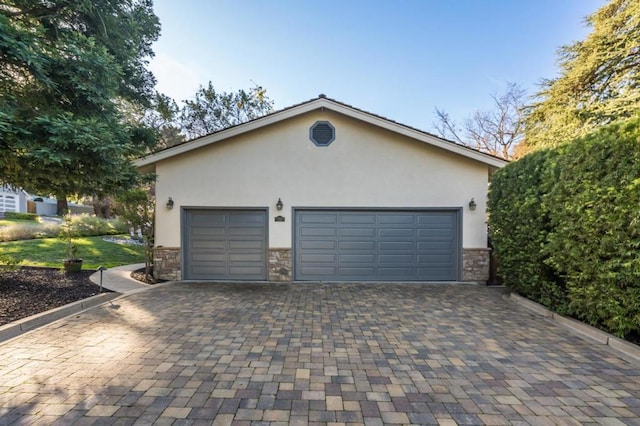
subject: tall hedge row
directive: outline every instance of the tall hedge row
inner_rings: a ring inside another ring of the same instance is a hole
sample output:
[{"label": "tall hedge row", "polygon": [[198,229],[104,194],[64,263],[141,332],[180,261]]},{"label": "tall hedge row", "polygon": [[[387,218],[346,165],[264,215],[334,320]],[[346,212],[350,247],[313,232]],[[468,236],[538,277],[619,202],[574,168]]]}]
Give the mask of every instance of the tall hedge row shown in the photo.
[{"label": "tall hedge row", "polygon": [[640,336],[640,117],[627,122],[610,125],[597,132],[552,150],[533,153],[497,172],[493,177],[489,194],[490,228],[493,246],[500,265],[499,270],[505,283],[521,294],[562,313],[569,314],[620,336]]}]

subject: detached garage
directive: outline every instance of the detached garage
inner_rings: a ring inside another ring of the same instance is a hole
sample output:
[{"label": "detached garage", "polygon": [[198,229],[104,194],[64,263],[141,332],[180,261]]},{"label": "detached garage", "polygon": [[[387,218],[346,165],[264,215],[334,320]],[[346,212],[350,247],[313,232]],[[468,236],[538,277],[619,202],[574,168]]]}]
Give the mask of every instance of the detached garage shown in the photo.
[{"label": "detached garage", "polygon": [[150,155],[137,161],[139,169],[156,172],[156,225],[154,271],[159,278],[170,279],[226,281],[250,280],[268,281],[487,281],[489,268],[485,209],[488,181],[494,171],[506,164],[503,160],[445,140],[322,96],[235,127],[214,133]]}]

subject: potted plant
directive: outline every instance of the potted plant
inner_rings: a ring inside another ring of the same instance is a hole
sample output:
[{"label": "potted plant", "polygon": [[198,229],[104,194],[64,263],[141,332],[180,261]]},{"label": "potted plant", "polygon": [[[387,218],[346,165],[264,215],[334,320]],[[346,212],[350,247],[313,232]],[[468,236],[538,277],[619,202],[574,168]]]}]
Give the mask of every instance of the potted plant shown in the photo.
[{"label": "potted plant", "polygon": [[74,231],[71,216],[70,214],[65,217],[64,222],[61,226],[61,229],[59,237],[65,241],[67,254],[66,258],[63,263],[64,269],[67,272],[79,272],[82,267],[83,259],[77,257],[77,246],[73,243]]}]

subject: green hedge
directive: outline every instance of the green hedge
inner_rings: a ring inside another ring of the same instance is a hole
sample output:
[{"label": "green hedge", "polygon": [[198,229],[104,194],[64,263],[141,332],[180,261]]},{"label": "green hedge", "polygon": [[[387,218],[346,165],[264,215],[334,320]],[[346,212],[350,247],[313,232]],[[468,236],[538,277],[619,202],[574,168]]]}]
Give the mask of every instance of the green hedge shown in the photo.
[{"label": "green hedge", "polygon": [[550,229],[549,214],[542,203],[542,181],[547,162],[556,154],[552,151],[541,151],[530,154],[519,161],[508,165],[493,176],[489,192],[488,205],[490,213],[490,229],[491,241],[495,255],[499,262],[499,271],[503,281],[518,293],[560,312],[566,312],[568,305],[564,284],[551,267],[546,264],[546,255],[542,250],[547,240]]},{"label": "green hedge", "polygon": [[38,221],[39,216],[37,214],[31,213],[9,212],[5,212],[3,216],[7,219],[21,220]]},{"label": "green hedge", "polygon": [[640,119],[608,126],[597,132],[551,151],[533,153],[495,173],[489,196],[490,221],[492,240],[504,282],[517,292],[562,313],[566,313],[619,336],[638,336],[640,332]]}]

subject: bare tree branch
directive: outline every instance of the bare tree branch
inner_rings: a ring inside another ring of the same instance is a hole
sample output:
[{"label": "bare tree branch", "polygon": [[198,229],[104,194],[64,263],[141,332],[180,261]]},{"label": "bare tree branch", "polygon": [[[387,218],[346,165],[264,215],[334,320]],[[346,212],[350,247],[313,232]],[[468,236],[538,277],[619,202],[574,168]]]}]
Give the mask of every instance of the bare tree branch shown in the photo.
[{"label": "bare tree branch", "polygon": [[486,111],[476,110],[470,117],[465,120],[461,130],[459,125],[453,121],[445,111],[436,108],[436,120],[433,124],[439,136],[449,139],[489,154],[497,156],[508,160],[513,158],[514,150],[524,137],[523,111],[525,107],[526,92],[521,87],[514,83],[509,83],[504,93],[500,94],[495,93],[491,94],[494,105],[494,109]]}]

